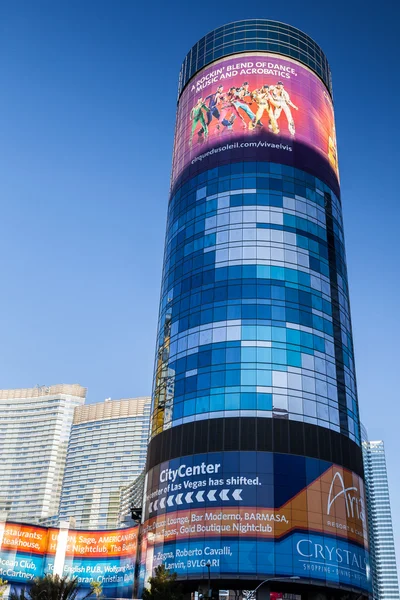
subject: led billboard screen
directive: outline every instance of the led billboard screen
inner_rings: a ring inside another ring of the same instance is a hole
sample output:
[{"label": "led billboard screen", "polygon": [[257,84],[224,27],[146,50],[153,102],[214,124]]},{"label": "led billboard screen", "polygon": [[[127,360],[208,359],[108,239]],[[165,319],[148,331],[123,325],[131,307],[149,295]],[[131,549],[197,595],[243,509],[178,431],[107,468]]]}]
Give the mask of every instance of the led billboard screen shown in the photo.
[{"label": "led billboard screen", "polygon": [[12,583],[28,583],[36,577],[43,575],[43,569],[48,543],[48,529],[43,527],[32,526],[15,523],[4,523],[0,522],[0,577],[1,577]]},{"label": "led billboard screen", "polygon": [[62,574],[78,579],[83,595],[87,594],[91,581],[101,582],[105,597],[132,598],[132,595],[137,548],[137,527],[117,530],[94,531],[50,529],[14,523],[0,523],[0,576],[13,585],[27,586],[33,579],[55,571],[56,553],[61,559]]},{"label": "led billboard screen", "polygon": [[293,576],[370,590],[364,490],[361,478],[340,466],[313,458],[264,452],[222,452],[182,457],[161,464],[148,472],[144,531],[143,575],[148,576],[153,568],[163,562],[182,577],[206,574],[206,562],[210,559],[213,577],[222,578],[240,577],[244,579],[264,578],[268,576]]},{"label": "led billboard screen", "polygon": [[251,160],[277,162],[308,170],[337,184],[338,171],[334,114],[331,98],[325,86],[315,73],[294,60],[267,53],[245,53],[222,59],[203,69],[188,84],[181,95],[178,107],[173,160],[172,185],[185,173],[191,176],[204,169],[229,162]]}]

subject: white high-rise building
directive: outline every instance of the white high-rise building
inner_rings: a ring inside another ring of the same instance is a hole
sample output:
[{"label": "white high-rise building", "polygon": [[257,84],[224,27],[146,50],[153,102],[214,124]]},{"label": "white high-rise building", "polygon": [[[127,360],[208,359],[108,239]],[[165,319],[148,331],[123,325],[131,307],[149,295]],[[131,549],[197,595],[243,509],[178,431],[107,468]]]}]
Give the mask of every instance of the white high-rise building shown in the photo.
[{"label": "white high-rise building", "polygon": [[141,473],[145,465],[147,448],[151,399],[146,397],[116,400],[107,400],[101,403],[85,405],[76,409],[69,442],[59,515],[61,521],[75,517],[77,527],[91,529],[113,528],[119,526],[120,488],[126,486]]},{"label": "white high-rise building", "polygon": [[132,512],[134,509],[137,515],[137,510],[141,511],[142,507],[144,490],[145,480],[144,470],[133,482],[124,487],[120,487],[119,524],[121,527],[132,522]]},{"label": "white high-rise building", "polygon": [[363,454],[368,514],[368,519],[370,540],[371,562],[373,581],[373,594],[375,600],[400,600],[399,590],[391,511],[384,443],[383,441],[368,441],[366,430],[362,426]]},{"label": "white high-rise building", "polygon": [[1,473],[0,496],[0,512],[10,521],[19,521],[36,522],[57,515],[62,485],[68,441],[75,408],[84,404],[87,389],[77,384],[72,385],[62,384],[50,386],[38,386],[34,388],[0,390],[0,455]]}]

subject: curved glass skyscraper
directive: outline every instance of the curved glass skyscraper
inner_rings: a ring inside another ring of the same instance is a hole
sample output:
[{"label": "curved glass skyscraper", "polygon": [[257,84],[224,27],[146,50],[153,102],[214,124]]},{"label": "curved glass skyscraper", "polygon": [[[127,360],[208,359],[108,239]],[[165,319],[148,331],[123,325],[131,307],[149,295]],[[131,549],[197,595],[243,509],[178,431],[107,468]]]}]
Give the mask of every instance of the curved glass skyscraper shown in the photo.
[{"label": "curved glass skyscraper", "polygon": [[159,563],[176,572],[188,591],[207,590],[209,572],[212,589],[255,589],[257,582],[273,578],[278,589],[307,594],[345,591],[366,596],[370,589],[362,459],[343,230],[330,70],[322,50],[306,35],[293,27],[266,20],[247,20],[226,25],[205,36],[188,53],[181,70],[163,274],[146,485],[141,576],[145,580]]}]

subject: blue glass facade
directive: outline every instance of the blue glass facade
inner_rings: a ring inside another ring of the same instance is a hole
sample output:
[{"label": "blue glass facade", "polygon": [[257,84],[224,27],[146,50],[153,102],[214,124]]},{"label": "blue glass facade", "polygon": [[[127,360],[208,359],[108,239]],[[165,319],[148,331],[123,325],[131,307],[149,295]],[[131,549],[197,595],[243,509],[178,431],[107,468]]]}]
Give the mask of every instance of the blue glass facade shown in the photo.
[{"label": "blue glass facade", "polygon": [[250,589],[267,577],[300,578],[309,591],[315,585],[366,594],[371,590],[359,420],[330,73],[324,54],[309,37],[290,26],[265,20],[239,21],[213,31],[197,43],[188,54],[181,69],[172,181],[168,212],[152,406],[151,427],[144,498],[143,535],[140,577],[143,584],[156,566],[163,562],[184,582],[186,591],[195,591],[207,577],[206,557],[219,556],[212,565],[211,576],[222,589]]},{"label": "blue glass facade", "polygon": [[[172,389],[163,420],[158,421],[156,410],[153,435],[165,428],[198,419],[232,416],[282,417],[314,424],[340,432],[359,443],[359,425],[341,211],[339,199],[321,180],[295,168],[267,162],[248,162],[228,165],[207,171],[189,181],[179,189],[171,199],[168,219],[158,344],[168,356],[169,385]],[[165,342],[165,328],[169,328],[167,348]],[[159,376],[164,367],[159,364]]]}]

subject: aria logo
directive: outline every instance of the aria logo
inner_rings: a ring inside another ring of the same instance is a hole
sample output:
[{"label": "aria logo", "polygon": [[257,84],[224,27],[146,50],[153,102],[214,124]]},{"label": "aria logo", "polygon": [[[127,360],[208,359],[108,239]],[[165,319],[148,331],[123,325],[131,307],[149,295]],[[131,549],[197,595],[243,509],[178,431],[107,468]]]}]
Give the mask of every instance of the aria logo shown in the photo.
[{"label": "aria logo", "polygon": [[[350,487],[346,488],[341,473],[337,471],[332,480],[329,492],[327,506],[327,514],[329,515],[332,507],[339,498],[344,497],[347,515],[348,518],[357,518],[364,522],[365,518],[364,501],[359,492],[357,487]],[[342,489],[334,495],[334,490],[335,482]]]}]

